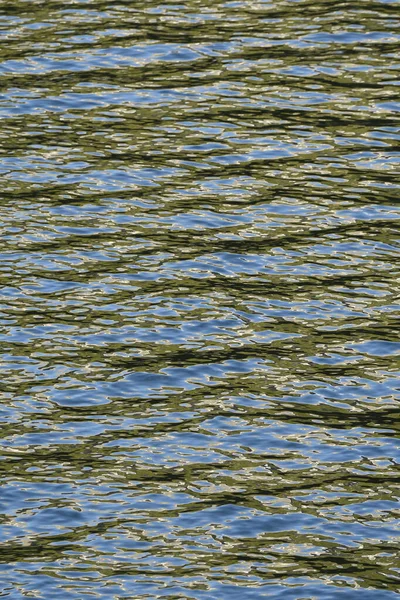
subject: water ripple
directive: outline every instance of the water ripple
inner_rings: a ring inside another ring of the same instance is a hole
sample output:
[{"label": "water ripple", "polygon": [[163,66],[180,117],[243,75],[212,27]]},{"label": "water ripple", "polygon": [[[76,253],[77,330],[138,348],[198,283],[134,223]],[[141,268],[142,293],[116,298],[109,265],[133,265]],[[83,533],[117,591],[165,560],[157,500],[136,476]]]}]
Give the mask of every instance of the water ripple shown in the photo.
[{"label": "water ripple", "polygon": [[199,600],[234,598],[393,600],[398,597],[399,470],[399,204],[400,125],[397,78],[400,19],[396,0],[330,3],[305,0],[158,3],[99,0],[57,1],[3,2],[0,20],[1,203],[0,287],[1,569],[0,596],[13,599],[160,598]]}]

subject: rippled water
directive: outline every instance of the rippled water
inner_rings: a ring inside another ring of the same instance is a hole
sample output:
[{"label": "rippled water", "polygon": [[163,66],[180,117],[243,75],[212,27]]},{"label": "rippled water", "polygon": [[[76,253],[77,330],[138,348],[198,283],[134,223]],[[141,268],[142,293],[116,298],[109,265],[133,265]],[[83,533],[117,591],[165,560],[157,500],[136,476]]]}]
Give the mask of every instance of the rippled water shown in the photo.
[{"label": "rippled water", "polygon": [[1,114],[1,307],[1,552],[1,597],[55,600],[164,598],[197,600],[234,598],[394,600],[399,589],[399,428],[400,373],[399,304],[400,123],[399,82],[400,3],[396,1],[261,0],[168,2],[116,0],[5,0],[0,6]]}]

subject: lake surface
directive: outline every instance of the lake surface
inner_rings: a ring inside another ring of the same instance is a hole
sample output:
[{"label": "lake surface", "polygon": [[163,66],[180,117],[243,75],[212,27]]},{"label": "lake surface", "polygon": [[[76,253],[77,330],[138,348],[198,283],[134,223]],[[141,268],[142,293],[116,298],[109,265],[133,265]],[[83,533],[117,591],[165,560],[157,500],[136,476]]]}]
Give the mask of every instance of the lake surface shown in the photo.
[{"label": "lake surface", "polygon": [[399,89],[400,1],[259,0],[170,2],[110,0],[5,0],[0,6],[0,225],[0,354],[1,360],[0,597],[15,600],[157,599],[396,600],[400,587],[399,550],[400,374],[399,300],[400,294],[400,116]]}]

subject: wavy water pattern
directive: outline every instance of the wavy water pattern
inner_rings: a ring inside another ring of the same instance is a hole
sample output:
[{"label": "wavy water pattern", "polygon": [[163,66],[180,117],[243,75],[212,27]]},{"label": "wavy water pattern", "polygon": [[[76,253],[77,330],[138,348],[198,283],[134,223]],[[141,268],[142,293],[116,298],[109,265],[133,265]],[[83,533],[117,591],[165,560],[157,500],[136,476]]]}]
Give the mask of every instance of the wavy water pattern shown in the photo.
[{"label": "wavy water pattern", "polygon": [[400,14],[398,0],[339,1],[317,0],[185,0],[178,2],[115,0],[3,0],[0,9],[0,232],[0,436],[1,596],[13,600],[154,599],[396,600],[400,588],[399,549],[400,370],[399,301],[400,131],[399,70]]}]

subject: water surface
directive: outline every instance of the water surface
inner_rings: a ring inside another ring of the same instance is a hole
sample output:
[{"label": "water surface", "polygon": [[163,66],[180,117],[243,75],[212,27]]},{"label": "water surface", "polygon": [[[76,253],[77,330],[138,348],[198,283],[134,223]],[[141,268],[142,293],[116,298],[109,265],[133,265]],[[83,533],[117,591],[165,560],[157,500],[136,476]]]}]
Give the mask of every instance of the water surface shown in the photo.
[{"label": "water surface", "polygon": [[259,0],[170,2],[118,0],[5,0],[0,6],[0,224],[1,488],[1,597],[17,600],[156,599],[396,600],[399,587],[399,326],[399,237],[400,125],[399,80],[400,11],[398,1]]}]

